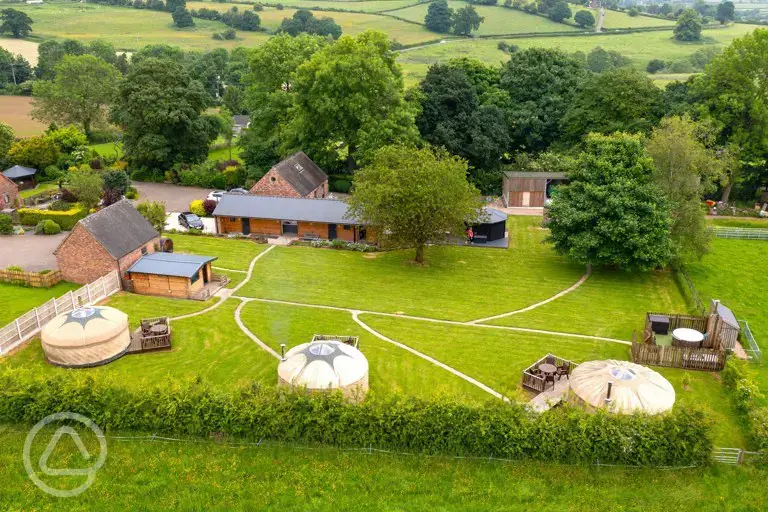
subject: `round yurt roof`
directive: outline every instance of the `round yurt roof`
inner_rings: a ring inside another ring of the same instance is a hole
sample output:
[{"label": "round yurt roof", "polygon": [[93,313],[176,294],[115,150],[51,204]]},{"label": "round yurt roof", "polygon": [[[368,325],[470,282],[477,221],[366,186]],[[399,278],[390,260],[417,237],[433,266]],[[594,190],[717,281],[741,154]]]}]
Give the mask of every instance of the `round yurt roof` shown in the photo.
[{"label": "round yurt roof", "polygon": [[278,366],[278,374],[280,379],[294,386],[305,387],[309,389],[325,389],[342,388],[357,383],[368,375],[368,362],[365,356],[357,349],[344,343],[333,340],[326,340],[302,344],[294,347],[286,353],[285,358]]},{"label": "round yurt roof", "polygon": [[626,361],[608,360],[583,362],[572,371],[569,382],[571,390],[581,399],[588,404],[595,407],[606,407],[606,399],[610,382],[611,384],[611,399],[608,409],[613,412],[627,414],[639,411],[655,414],[670,410],[675,403],[675,391],[670,382],[657,372],[643,366]]},{"label": "round yurt roof", "polygon": [[88,366],[109,361],[125,352],[130,343],[128,318],[126,314],[114,308],[102,306],[90,306],[79,308],[67,313],[60,314],[45,325],[41,334],[43,348],[50,362],[64,366]]}]

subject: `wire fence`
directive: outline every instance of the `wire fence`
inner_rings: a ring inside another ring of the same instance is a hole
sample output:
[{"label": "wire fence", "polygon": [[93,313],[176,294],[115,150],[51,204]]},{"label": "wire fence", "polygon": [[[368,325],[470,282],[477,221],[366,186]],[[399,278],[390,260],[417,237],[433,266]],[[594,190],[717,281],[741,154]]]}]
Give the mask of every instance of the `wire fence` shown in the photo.
[{"label": "wire fence", "polygon": [[744,349],[751,361],[759,365],[762,365],[762,354],[760,349],[746,320],[740,320],[742,340],[746,341],[746,345],[742,343]]},{"label": "wire fence", "polygon": [[739,228],[721,227],[714,226],[707,229],[715,238],[734,239],[764,240],[768,240],[768,229],[758,228]]},{"label": "wire fence", "polygon": [[689,296],[699,315],[704,315],[707,309],[685,267],[681,266],[675,271],[675,275],[678,279],[678,281],[683,289],[683,292]]}]

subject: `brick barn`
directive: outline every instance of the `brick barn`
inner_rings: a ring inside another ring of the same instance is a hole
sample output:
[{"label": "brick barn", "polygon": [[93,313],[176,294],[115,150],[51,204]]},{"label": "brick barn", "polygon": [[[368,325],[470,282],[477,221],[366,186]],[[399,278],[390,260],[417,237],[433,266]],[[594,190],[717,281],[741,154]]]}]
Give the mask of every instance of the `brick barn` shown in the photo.
[{"label": "brick barn", "polygon": [[0,210],[11,209],[15,207],[19,204],[18,186],[11,179],[7,178],[4,174],[0,174]]},{"label": "brick barn", "polygon": [[329,193],[328,175],[303,152],[299,152],[273,166],[250,190],[251,194],[266,196],[274,196],[304,198],[325,198]]},{"label": "brick barn", "polygon": [[67,237],[54,252],[58,266],[64,280],[81,284],[91,282],[113,270],[118,270],[121,276],[143,255],[155,252],[159,239],[158,233],[146,219],[135,209],[130,201],[124,199],[79,221]]},{"label": "brick barn", "polygon": [[304,238],[339,239],[351,242],[366,240],[366,228],[358,221],[348,217],[348,205],[342,201],[327,199],[314,199],[224,194],[213,213],[216,220],[217,233],[235,233]]}]

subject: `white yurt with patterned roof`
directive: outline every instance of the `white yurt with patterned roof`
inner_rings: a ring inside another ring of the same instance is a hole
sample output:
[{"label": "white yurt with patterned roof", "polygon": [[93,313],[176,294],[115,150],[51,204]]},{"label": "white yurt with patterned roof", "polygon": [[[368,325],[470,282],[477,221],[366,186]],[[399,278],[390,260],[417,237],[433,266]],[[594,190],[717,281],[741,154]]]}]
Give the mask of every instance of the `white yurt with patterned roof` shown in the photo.
[{"label": "white yurt with patterned roof", "polygon": [[336,340],[322,340],[302,344],[292,348],[285,355],[278,367],[278,381],[279,385],[303,388],[311,392],[325,392],[333,390],[341,390],[346,398],[352,401],[359,401],[363,399],[368,390],[368,380],[369,366],[366,357],[355,347]]},{"label": "white yurt with patterned roof", "polygon": [[669,381],[657,372],[641,365],[626,361],[614,360],[588,361],[578,365],[571,373],[569,381],[571,392],[588,405],[597,408],[605,408],[614,413],[631,414],[637,411],[641,411],[651,414],[658,414],[672,409],[675,401],[675,391]]},{"label": "white yurt with patterned roof", "polygon": [[122,356],[130,346],[130,336],[128,318],[126,314],[114,308],[102,306],[90,306],[78,308],[68,313],[59,314],[42,328],[42,345],[48,361],[54,365],[71,368],[89,367],[108,363]]}]

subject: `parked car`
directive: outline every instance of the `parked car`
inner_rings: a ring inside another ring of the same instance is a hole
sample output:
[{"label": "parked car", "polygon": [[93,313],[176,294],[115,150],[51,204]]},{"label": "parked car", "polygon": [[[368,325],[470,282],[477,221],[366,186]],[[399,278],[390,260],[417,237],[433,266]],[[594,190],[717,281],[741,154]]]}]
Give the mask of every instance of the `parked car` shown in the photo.
[{"label": "parked car", "polygon": [[214,201],[218,203],[225,191],[221,190],[215,190],[211,192],[210,192],[206,198],[207,200],[211,200]]},{"label": "parked car", "polygon": [[245,189],[241,188],[234,188],[230,190],[226,193],[235,194],[249,194],[249,191]]},{"label": "parked car", "polygon": [[178,219],[179,224],[184,227],[188,229],[198,229],[202,230],[204,227],[202,220],[196,215],[190,212],[184,212],[179,214]]}]

